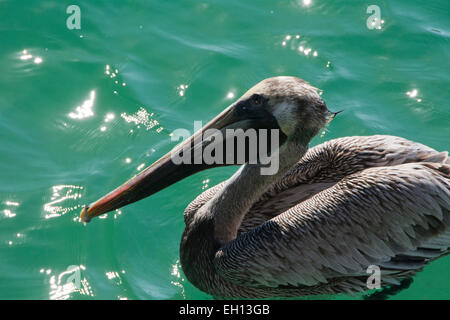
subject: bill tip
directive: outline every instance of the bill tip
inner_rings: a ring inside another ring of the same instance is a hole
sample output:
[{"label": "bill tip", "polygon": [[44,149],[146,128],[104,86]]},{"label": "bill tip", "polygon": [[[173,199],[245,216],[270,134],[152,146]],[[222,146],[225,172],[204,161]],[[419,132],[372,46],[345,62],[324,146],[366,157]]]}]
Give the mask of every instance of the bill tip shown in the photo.
[{"label": "bill tip", "polygon": [[81,222],[86,223],[90,222],[91,219],[90,218],[87,213],[88,206],[84,206],[80,214],[80,216]]}]

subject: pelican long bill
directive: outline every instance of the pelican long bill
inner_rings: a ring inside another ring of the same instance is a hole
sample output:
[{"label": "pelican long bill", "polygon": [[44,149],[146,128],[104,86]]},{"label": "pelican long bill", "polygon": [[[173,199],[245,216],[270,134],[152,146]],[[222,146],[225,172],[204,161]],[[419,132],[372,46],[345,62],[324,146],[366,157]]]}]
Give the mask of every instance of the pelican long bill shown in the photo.
[{"label": "pelican long bill", "polygon": [[[154,163],[126,182],[111,192],[91,204],[84,207],[81,212],[80,217],[82,222],[88,222],[93,218],[102,214],[118,209],[147,197],[189,176],[205,169],[210,168],[227,165],[232,165],[224,160],[218,163],[207,163],[203,161],[195,161],[194,156],[198,151],[202,152],[206,146],[212,143],[223,143],[223,147],[226,148],[226,141],[221,141],[217,139],[210,139],[211,135],[207,136],[210,129],[217,129],[224,137],[226,129],[245,129],[254,128],[279,129],[274,118],[267,112],[260,112],[253,114],[243,113],[241,109],[245,109],[245,104],[249,102],[245,99],[232,104],[190,137],[174,148]],[[176,164],[173,160],[173,156],[183,154],[183,152],[188,152],[192,160],[187,163],[182,163]],[[248,152],[249,145],[246,145],[246,155]],[[237,165],[244,163],[231,163]],[[226,150],[223,154],[225,159]]]}]

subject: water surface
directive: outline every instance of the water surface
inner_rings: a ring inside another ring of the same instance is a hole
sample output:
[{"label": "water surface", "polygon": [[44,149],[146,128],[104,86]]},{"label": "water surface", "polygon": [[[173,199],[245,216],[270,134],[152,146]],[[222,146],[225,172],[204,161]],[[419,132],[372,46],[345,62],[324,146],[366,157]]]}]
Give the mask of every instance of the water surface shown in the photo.
[{"label": "water surface", "polygon": [[[179,266],[179,244],[184,225],[182,213],[187,204],[206,188],[221,182],[234,172],[235,168],[219,168],[197,174],[145,200],[83,226],[78,220],[80,207],[111,190],[171,149],[170,133],[177,128],[193,129],[193,120],[208,121],[254,84],[267,77],[289,75],[301,77],[322,90],[324,99],[331,110],[346,110],[322,134],[313,140],[312,145],[341,136],[381,134],[399,135],[428,145],[438,150],[449,150],[449,109],[450,5],[448,1],[377,1],[384,22],[379,30],[366,27],[368,2],[319,0],[304,1],[143,1],[75,1],[81,10],[81,30],[69,30],[66,26],[68,2],[47,0],[19,1],[2,0],[0,7],[0,299],[212,299],[188,283]],[[450,298],[450,256],[433,263],[417,276],[410,287],[395,298],[412,299]],[[79,291],[64,285],[69,266],[80,266],[82,287]],[[348,299],[343,295],[320,297],[328,299]]]}]

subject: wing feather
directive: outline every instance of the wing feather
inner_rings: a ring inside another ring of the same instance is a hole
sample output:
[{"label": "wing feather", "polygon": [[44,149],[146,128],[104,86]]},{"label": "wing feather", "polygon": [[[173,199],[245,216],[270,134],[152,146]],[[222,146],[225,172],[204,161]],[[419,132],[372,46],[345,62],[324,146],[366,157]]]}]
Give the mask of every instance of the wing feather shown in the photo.
[{"label": "wing feather", "polygon": [[[345,177],[331,187],[316,194],[310,198],[247,232],[243,233],[234,240],[226,244],[217,252],[214,262],[218,273],[227,280],[247,286],[312,286],[331,281],[335,278],[353,275],[366,275],[366,269],[371,264],[379,265],[382,269],[399,274],[419,269],[432,259],[447,253],[450,246],[450,166],[442,163],[409,163],[388,167],[378,167],[365,169]],[[396,279],[387,277],[385,282]]]},{"label": "wing feather", "polygon": [[[422,144],[398,137],[386,135],[375,135],[373,136],[357,136],[334,139],[311,148],[301,160],[279,181],[272,185],[246,215],[240,227],[239,234],[246,232],[316,194],[330,187],[347,176],[371,167],[393,166],[406,163],[425,162],[445,163],[448,159],[448,152],[439,152]],[[388,200],[389,195],[383,195],[380,199],[373,197],[374,204]]]}]

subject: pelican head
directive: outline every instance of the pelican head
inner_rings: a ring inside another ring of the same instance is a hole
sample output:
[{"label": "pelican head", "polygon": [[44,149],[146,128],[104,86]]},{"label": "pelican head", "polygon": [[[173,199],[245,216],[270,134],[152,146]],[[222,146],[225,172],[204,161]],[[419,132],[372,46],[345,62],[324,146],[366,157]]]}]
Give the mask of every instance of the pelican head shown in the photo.
[{"label": "pelican head", "polygon": [[[188,176],[205,169],[225,165],[218,163],[187,163],[175,164],[172,158],[173,154],[181,154],[187,150],[194,152],[212,143],[211,139],[203,139],[204,135],[210,128],[223,132],[228,129],[258,129],[279,130],[279,145],[294,141],[307,145],[311,138],[317,134],[326,124],[333,114],[329,111],[315,88],[305,81],[296,77],[282,76],[266,79],[257,84],[192,136],[133,178],[97,201],[83,208],[81,215],[81,220],[86,223],[94,217],[119,208],[149,196]],[[221,141],[224,145],[227,141]],[[237,165],[243,163],[233,163]]]},{"label": "pelican head", "polygon": [[266,79],[257,84],[243,95],[235,104],[249,104],[258,111],[258,109],[267,110],[270,115],[274,117],[280,130],[290,139],[311,138],[317,134],[319,130],[325,126],[328,120],[333,113],[329,112],[326,105],[318,93],[316,88],[312,86],[307,82],[299,78],[290,76],[280,76]]}]

